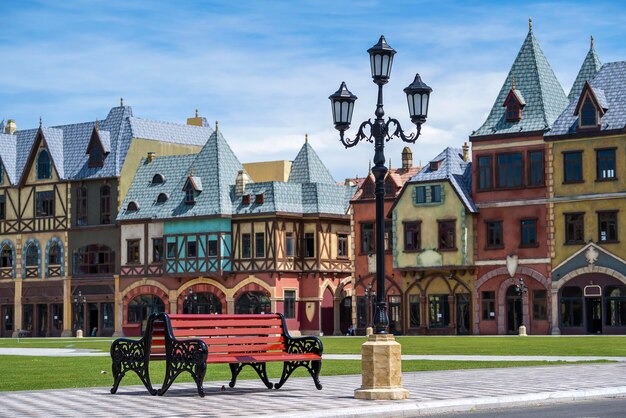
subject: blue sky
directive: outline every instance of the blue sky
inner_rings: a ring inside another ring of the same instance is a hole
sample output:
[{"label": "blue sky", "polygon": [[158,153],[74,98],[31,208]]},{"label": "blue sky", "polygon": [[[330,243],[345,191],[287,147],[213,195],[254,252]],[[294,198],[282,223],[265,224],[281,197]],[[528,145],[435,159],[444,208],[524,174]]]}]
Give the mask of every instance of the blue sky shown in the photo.
[{"label": "blue sky", "polygon": [[[0,57],[0,119],[15,119],[20,129],[37,127],[40,114],[46,126],[102,119],[122,95],[137,117],[183,123],[196,109],[212,123],[219,119],[220,129],[242,162],[294,158],[306,134],[336,179],[365,174],[374,149],[368,142],[344,151],[332,125],[329,98],[343,80],[358,98],[350,136],[361,121],[373,117],[377,91],[370,78],[367,51],[383,33],[391,46],[397,50],[391,80],[385,88],[385,113],[400,120],[406,130],[411,129],[403,90],[418,71],[433,90],[429,117],[418,143],[412,146],[415,162],[425,163],[447,146],[459,147],[483,122],[528,31],[528,16],[533,18],[533,30],[564,89],[567,94],[589,47],[590,34],[596,38],[596,49],[602,62],[626,60],[626,12],[620,2],[598,1],[565,2],[359,1],[152,1],[111,0],[101,1],[0,1]],[[398,167],[402,148],[406,145],[397,139],[387,143],[386,156]]]}]

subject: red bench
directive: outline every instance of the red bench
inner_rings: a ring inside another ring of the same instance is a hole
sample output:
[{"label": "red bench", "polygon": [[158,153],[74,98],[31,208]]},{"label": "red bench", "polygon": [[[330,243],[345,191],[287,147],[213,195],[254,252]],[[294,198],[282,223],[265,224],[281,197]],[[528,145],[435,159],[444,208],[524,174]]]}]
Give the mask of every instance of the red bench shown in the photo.
[{"label": "red bench", "polygon": [[[234,387],[238,376],[244,366],[252,366],[268,389],[280,389],[296,368],[303,367],[311,374],[317,389],[322,389],[319,379],[323,346],[318,337],[293,338],[289,334],[282,314],[267,314],[263,315],[249,314],[224,315],[220,314],[159,314],[151,315],[142,340],[117,339],[111,346],[114,382],[111,393],[115,393],[123,376],[131,370],[137,374],[151,394],[163,395],[182,372],[189,372],[196,383],[199,395],[204,397],[203,382],[206,371],[206,364],[229,364],[232,376],[229,386]],[[153,389],[150,380],[148,366],[150,360],[166,360],[166,375],[161,389]],[[279,382],[275,384],[269,382],[265,366],[269,362],[283,362],[283,371]]]}]

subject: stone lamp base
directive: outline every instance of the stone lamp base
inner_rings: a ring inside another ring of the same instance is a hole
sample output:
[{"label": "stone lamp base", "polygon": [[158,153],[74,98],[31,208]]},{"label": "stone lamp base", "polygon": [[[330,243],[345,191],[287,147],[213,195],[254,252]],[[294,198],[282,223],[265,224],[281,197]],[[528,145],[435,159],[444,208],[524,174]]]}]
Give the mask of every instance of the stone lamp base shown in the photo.
[{"label": "stone lamp base", "polygon": [[400,344],[396,342],[393,335],[389,334],[371,334],[367,342],[362,345],[362,384],[361,388],[355,390],[354,398],[358,399],[373,400],[399,400],[408,399],[410,392],[402,387],[401,356],[401,348]]}]

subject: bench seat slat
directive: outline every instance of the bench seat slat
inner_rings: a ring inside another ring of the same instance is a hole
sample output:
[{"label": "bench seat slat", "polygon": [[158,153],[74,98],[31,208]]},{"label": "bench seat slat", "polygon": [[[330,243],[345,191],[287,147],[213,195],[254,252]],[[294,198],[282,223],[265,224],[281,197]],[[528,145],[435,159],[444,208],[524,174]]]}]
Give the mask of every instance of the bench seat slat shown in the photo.
[{"label": "bench seat slat", "polygon": [[238,363],[261,362],[288,361],[301,361],[320,360],[320,356],[316,354],[312,353],[297,354],[279,353],[274,354],[272,353],[268,353],[264,354],[254,354],[248,355],[244,354],[238,355],[213,355],[209,354],[207,358],[207,363],[213,363],[217,364],[228,363]]},{"label": "bench seat slat", "polygon": [[175,320],[184,319],[189,319],[193,320],[202,319],[208,319],[215,318],[219,320],[228,319],[240,320],[257,319],[280,318],[280,316],[276,314],[167,314],[171,321]]},{"label": "bench seat slat", "polygon": [[248,345],[209,345],[208,348],[209,355],[212,353],[227,353],[250,352],[280,351],[284,352],[284,344],[275,344],[271,345],[267,344],[250,344]]},{"label": "bench seat slat", "polygon": [[244,320],[224,320],[217,318],[205,318],[207,319],[190,320],[186,319],[182,320],[172,320],[171,324],[173,328],[188,328],[192,327],[195,328],[218,327],[248,327],[269,326],[282,327],[282,321],[278,318],[268,318]]},{"label": "bench seat slat", "polygon": [[186,337],[195,337],[200,338],[200,337],[223,336],[257,336],[280,335],[284,334],[282,328],[276,327],[272,328],[213,328],[191,329],[185,329],[179,328],[173,330],[175,338]]}]

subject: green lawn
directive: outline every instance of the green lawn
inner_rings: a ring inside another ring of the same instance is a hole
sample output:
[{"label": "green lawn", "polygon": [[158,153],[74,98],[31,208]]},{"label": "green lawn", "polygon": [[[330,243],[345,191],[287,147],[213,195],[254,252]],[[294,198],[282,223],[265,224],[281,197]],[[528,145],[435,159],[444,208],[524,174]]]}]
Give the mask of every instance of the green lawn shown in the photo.
[{"label": "green lawn", "polygon": [[[626,337],[602,337],[396,337],[401,344],[403,354],[529,355],[626,356]],[[112,385],[110,357],[56,357],[0,356],[0,391],[106,386]],[[94,349],[108,352],[111,339],[63,339],[4,339],[0,339],[0,347],[67,348]],[[403,371],[447,370],[473,368],[508,367],[554,364],[542,362],[478,362],[456,361],[403,361]],[[358,354],[362,343],[367,340],[363,337],[323,337],[326,354]],[[322,370],[322,384],[324,376],[360,373],[360,360],[324,360]],[[220,386],[230,379],[230,371],[227,365],[210,365],[206,380],[217,381]],[[151,375],[156,386],[163,380],[164,362],[154,362],[151,366]],[[267,369],[273,381],[279,380],[282,365],[270,364]],[[142,384],[133,372],[123,379],[122,385]],[[255,372],[248,368],[239,379],[257,378]],[[295,376],[306,376],[307,372],[303,369],[296,372]],[[182,375],[177,382],[191,381],[188,376]]]}]

